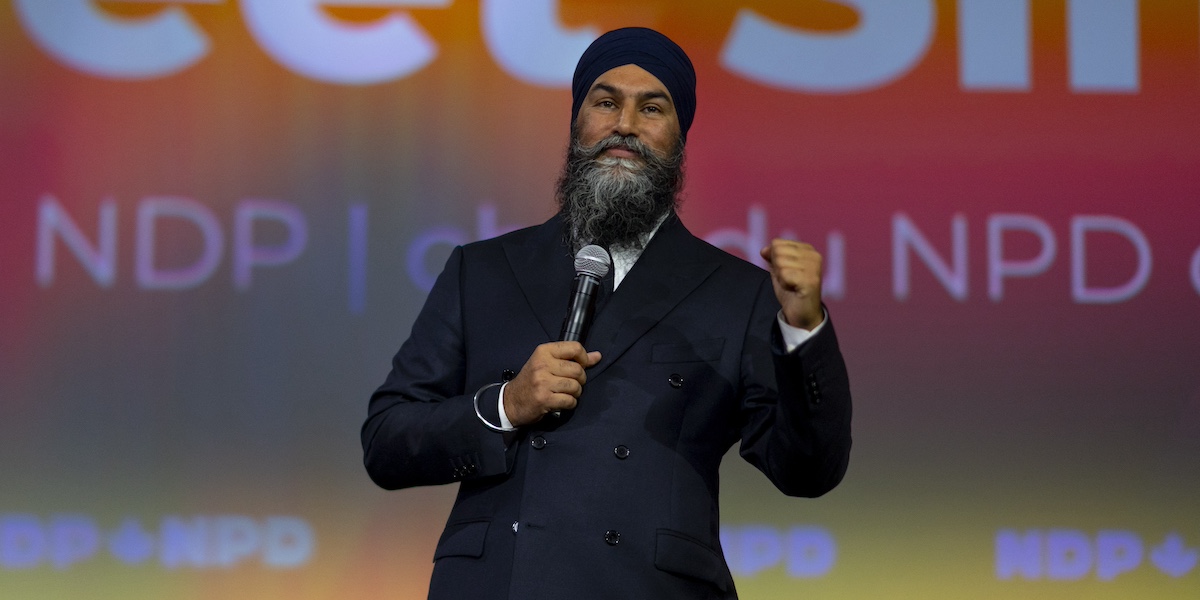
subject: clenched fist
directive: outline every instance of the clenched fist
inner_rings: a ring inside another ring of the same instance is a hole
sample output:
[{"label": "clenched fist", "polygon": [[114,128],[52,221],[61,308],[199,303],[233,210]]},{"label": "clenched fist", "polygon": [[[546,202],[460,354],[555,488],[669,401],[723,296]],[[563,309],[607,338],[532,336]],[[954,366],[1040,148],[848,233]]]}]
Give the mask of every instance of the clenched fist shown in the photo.
[{"label": "clenched fist", "polygon": [[822,256],[809,244],[790,240],[775,239],[759,253],[768,264],[776,296],[782,308],[784,318],[789,325],[811,331],[824,320],[821,302]]}]

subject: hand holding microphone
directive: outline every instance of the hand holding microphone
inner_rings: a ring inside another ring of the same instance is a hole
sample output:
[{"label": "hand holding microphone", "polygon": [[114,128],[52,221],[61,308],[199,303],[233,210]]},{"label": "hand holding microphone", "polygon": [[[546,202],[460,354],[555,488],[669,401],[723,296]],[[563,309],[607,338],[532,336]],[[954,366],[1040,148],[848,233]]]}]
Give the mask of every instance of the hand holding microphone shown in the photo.
[{"label": "hand holding microphone", "polygon": [[606,251],[599,246],[589,245],[580,250],[575,257],[576,274],[568,308],[558,342],[549,342],[538,346],[517,375],[504,389],[504,409],[509,421],[518,427],[538,421],[547,413],[574,409],[586,380],[586,369],[598,363],[601,358],[600,352],[587,352],[581,342],[585,339],[594,314],[596,298],[601,286],[601,279],[610,271],[611,259]]}]

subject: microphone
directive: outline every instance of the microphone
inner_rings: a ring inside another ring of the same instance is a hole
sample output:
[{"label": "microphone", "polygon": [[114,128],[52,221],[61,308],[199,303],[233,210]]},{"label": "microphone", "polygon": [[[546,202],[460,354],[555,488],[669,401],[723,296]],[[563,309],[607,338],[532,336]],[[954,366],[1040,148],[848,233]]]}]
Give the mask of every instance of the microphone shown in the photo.
[{"label": "microphone", "polygon": [[586,337],[595,310],[596,298],[600,289],[601,279],[608,274],[612,262],[607,250],[597,245],[587,245],[578,251],[574,260],[576,273],[568,309],[559,337],[559,341],[575,341],[582,342]]}]

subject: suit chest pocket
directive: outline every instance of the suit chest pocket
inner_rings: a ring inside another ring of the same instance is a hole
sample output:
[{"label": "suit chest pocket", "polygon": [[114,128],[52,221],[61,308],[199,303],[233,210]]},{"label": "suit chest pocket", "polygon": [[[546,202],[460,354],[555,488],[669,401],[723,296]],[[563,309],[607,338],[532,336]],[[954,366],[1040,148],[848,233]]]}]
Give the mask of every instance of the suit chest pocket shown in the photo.
[{"label": "suit chest pocket", "polygon": [[711,338],[682,343],[664,343],[656,344],[652,347],[651,362],[658,363],[707,362],[716,362],[720,360],[725,340],[721,338]]}]

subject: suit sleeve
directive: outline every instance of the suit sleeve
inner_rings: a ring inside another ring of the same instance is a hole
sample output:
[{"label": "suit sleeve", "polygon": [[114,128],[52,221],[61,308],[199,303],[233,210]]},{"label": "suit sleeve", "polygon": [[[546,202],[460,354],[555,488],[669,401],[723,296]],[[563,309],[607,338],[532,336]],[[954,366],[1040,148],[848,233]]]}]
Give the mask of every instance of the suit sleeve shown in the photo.
[{"label": "suit sleeve", "polygon": [[759,298],[749,326],[743,356],[742,439],[740,455],[763,472],[783,493],[794,496],[817,497],[835,488],[846,473],[851,445],[851,420],[852,406],[848,375],[831,320],[815,335],[790,353],[784,352],[781,334],[774,317],[778,309],[769,280],[759,289]]},{"label": "suit sleeve", "polygon": [[[461,292],[463,251],[461,247],[454,250],[438,278],[414,324],[410,335],[393,358],[391,370],[384,383],[371,396],[366,420],[361,431],[365,467],[374,482],[386,489],[436,484],[506,474],[511,466],[510,441],[505,435],[488,429],[477,418],[473,404],[474,390],[465,390],[466,369]],[[497,423],[497,388],[493,387],[480,397],[479,406],[485,416]]]}]

